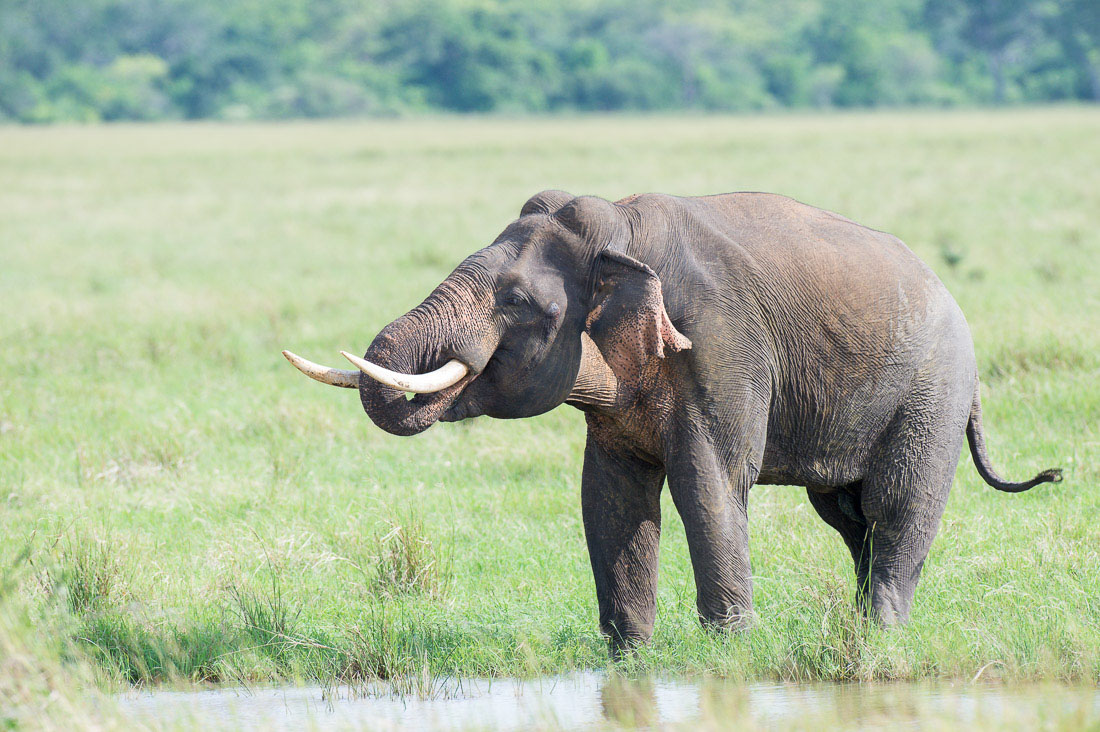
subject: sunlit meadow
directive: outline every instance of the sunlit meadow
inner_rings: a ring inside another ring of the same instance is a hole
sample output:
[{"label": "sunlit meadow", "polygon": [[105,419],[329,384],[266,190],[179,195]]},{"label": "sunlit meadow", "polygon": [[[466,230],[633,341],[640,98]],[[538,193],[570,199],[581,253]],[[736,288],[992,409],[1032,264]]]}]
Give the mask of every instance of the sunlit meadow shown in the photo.
[{"label": "sunlit meadow", "polygon": [[937,271],[968,317],[978,354],[990,448],[998,470],[1016,480],[1060,464],[1067,480],[1016,496],[986,487],[964,456],[906,628],[884,632],[859,621],[849,554],[796,487],[758,487],[749,514],[758,624],[748,634],[716,635],[699,628],[683,527],[666,495],[656,636],[632,663],[644,670],[750,679],[843,680],[946,678],[1098,682],[1100,660],[1100,110],[1069,108],[1004,112],[889,113],[694,118],[442,119],[328,123],[0,128],[0,600],[19,620],[7,629],[10,643],[82,662],[108,682],[319,680],[325,683],[553,673],[608,664],[579,516],[583,415],[567,406],[535,419],[438,425],[417,438],[392,438],[369,423],[354,393],[309,382],[282,360],[281,348],[340,366],[339,349],[361,352],[382,326],[414,305],[467,254],[491,241],[532,193],[550,187],[615,199],[643,190],[688,195],[740,190],[777,191],[898,235]]}]

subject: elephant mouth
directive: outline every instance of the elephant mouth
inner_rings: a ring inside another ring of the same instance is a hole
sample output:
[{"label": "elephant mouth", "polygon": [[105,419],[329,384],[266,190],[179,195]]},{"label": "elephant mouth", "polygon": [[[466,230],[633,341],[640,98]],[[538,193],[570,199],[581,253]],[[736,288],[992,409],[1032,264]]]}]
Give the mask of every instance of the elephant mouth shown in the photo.
[{"label": "elephant mouth", "polygon": [[444,411],[438,421],[445,422],[458,422],[470,418],[481,416],[481,414],[473,404],[472,402],[467,401],[455,400],[455,402]]},{"label": "elephant mouth", "polygon": [[[439,418],[443,422],[456,422],[475,417],[482,416],[484,412],[466,388],[479,375],[473,375],[454,396],[448,400]],[[410,401],[414,402],[423,397],[432,395],[419,395]]]},{"label": "elephant mouth", "polygon": [[481,375],[470,371],[467,375],[453,385],[436,392],[426,393],[406,393],[405,397],[410,404],[424,409],[443,409],[444,416],[462,402],[467,387]]},{"label": "elephant mouth", "polygon": [[517,369],[510,369],[504,363],[506,352],[505,348],[498,346],[480,371],[475,372],[472,367],[469,379],[465,380],[462,390],[456,394],[451,403],[440,416],[440,421],[447,422],[456,422],[485,415],[485,408],[474,392],[478,389],[470,390],[466,388],[476,379],[480,377],[487,388],[491,388],[498,375],[504,373],[510,378],[517,378],[527,371],[527,368]]}]

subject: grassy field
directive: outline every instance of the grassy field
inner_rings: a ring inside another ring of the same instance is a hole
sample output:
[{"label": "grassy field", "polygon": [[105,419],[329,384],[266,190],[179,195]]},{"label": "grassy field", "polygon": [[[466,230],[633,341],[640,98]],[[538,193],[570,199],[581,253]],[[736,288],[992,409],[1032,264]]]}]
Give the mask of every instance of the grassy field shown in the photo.
[{"label": "grassy field", "polygon": [[635,663],[670,674],[706,672],[734,678],[1100,680],[1100,108],[987,113],[930,113],[683,119],[438,120],[266,125],[178,125],[0,129],[0,584],[9,653],[85,659],[100,679],[135,682],[394,679],[413,688],[426,676],[532,675],[607,664],[579,513],[582,415],[566,406],[536,419],[438,425],[418,438],[391,438],[368,422],[354,394],[310,383],[282,360],[281,348],[338,365],[338,350],[362,351],[380,327],[415,304],[465,255],[491,241],[532,193],[550,187],[614,198],[650,190],[688,195],[737,190],[777,191],[899,235],[940,274],[970,320],[984,384],[985,421],[996,466],[1017,480],[1055,464],[1066,468],[1066,482],[1010,497],[984,485],[964,456],[941,529],[925,567],[909,627],[882,633],[857,619],[849,554],[796,487],[757,487],[749,505],[758,626],[745,635],[713,635],[698,627],[684,531],[666,494],[657,632]]}]

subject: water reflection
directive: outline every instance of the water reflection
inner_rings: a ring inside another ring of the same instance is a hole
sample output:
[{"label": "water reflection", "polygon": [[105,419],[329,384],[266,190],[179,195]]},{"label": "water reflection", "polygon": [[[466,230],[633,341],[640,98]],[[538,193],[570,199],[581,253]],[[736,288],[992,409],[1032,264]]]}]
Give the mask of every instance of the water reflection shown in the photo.
[{"label": "water reflection", "polygon": [[930,723],[964,723],[971,728],[1033,728],[1039,726],[1086,726],[1100,723],[1100,692],[1095,688],[958,686],[825,684],[804,685],[742,684],[719,680],[686,681],[608,676],[598,672],[531,680],[469,680],[437,683],[430,696],[398,695],[381,686],[333,693],[317,687],[206,690],[191,692],[134,692],[118,697],[119,706],[133,722],[150,726],[177,725],[247,729],[298,729],[311,726],[382,729],[527,729],[532,727],[574,729],[598,727],[633,728],[694,727],[701,723],[714,727],[765,728],[820,725],[853,727]]},{"label": "water reflection", "polygon": [[[631,679],[620,677],[612,677],[603,681],[599,689],[600,705],[604,719],[626,727],[651,727],[656,725],[661,719],[655,682],[651,679]],[[682,706],[690,708],[698,705],[687,700],[682,700]]]}]

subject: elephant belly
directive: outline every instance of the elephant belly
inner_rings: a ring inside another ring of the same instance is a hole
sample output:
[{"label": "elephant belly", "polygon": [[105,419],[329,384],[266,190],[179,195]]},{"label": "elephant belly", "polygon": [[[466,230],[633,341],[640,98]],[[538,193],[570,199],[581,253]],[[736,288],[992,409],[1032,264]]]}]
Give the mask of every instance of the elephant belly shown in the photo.
[{"label": "elephant belly", "polygon": [[807,398],[809,392],[804,390],[800,399],[775,404],[769,417],[768,434],[758,483],[809,486],[824,488],[847,485],[863,478],[874,451],[905,396],[901,385],[908,383],[907,374],[884,375],[880,378],[866,379],[858,383],[832,383],[831,388],[822,387],[816,390],[815,398]]},{"label": "elephant belly", "polygon": [[755,483],[770,485],[791,485],[813,487],[817,490],[824,491],[859,481],[864,475],[863,467],[866,463],[867,451],[847,446],[814,455],[781,450],[769,443],[765,450],[762,467]]}]

